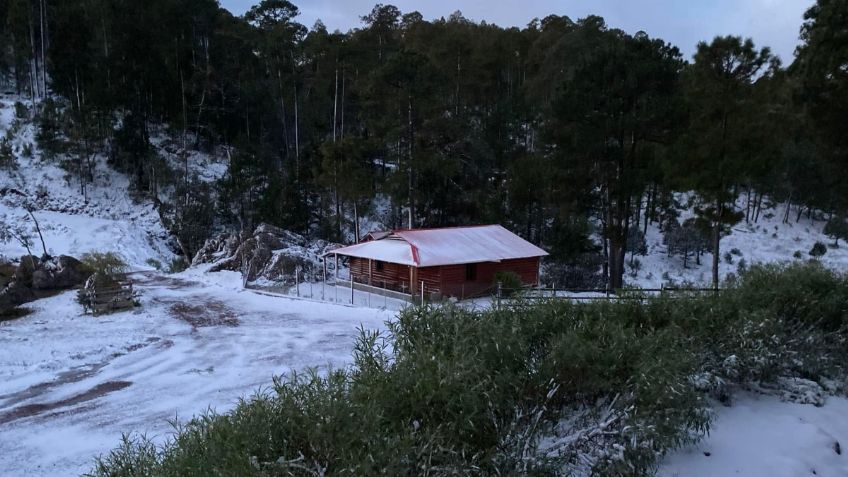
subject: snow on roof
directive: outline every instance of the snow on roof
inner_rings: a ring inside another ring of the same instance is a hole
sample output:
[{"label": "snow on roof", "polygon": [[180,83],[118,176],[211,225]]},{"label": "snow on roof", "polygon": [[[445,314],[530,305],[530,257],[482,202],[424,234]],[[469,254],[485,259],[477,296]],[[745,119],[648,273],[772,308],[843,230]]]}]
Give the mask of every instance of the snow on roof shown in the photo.
[{"label": "snow on roof", "polygon": [[364,258],[406,265],[417,265],[414,260],[411,246],[403,240],[385,239],[373,240],[329,251],[327,254],[335,254],[353,257]]},{"label": "snow on roof", "polygon": [[546,252],[499,225],[422,229],[395,230],[390,236],[330,251],[329,253],[377,260],[421,267],[484,262],[494,262],[512,259],[547,256]]}]

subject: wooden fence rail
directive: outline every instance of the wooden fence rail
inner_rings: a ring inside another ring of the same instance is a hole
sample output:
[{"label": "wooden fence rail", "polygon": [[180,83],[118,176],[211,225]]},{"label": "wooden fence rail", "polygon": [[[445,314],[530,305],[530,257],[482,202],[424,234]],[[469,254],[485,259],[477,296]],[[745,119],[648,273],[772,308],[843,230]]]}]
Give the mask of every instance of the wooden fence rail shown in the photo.
[{"label": "wooden fence rail", "polygon": [[100,288],[93,290],[84,290],[81,292],[83,297],[83,305],[86,310],[91,310],[94,315],[105,313],[117,310],[131,308],[134,304],[134,296],[132,282],[125,282],[116,287]]},{"label": "wooden fence rail", "polygon": [[588,300],[643,300],[648,297],[654,296],[679,295],[708,295],[721,293],[722,289],[708,288],[668,287],[658,288],[632,288],[616,290],[598,289],[535,288],[527,288],[509,289],[498,286],[494,292],[493,297],[498,305],[503,301],[542,300],[573,300],[577,301]]}]

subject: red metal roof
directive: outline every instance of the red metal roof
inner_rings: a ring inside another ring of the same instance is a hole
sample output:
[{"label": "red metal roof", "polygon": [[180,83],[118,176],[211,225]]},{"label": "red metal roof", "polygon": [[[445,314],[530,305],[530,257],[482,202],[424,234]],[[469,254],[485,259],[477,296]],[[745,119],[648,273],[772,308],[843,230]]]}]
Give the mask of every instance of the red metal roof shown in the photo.
[{"label": "red metal roof", "polygon": [[499,225],[475,226],[426,229],[411,229],[397,230],[385,237],[330,251],[329,254],[334,254],[364,258],[421,267],[486,262],[495,262],[512,259],[547,256],[546,252]]}]

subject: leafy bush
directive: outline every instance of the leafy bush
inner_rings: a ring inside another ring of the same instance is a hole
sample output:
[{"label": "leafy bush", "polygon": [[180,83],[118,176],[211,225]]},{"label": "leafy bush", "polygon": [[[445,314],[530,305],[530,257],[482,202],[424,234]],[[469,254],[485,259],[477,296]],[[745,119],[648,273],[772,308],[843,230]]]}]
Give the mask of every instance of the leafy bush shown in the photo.
[{"label": "leafy bush", "polygon": [[15,163],[15,159],[12,148],[11,143],[6,137],[0,139],[0,168],[11,168]]},{"label": "leafy bush", "polygon": [[128,265],[121,256],[113,252],[92,252],[84,254],[81,258],[81,262],[94,273],[101,273],[114,279],[120,279],[128,272]]},{"label": "leafy bush", "polygon": [[809,255],[815,258],[821,257],[826,254],[827,248],[825,244],[821,242],[816,242],[810,251],[809,250]]},{"label": "leafy bush", "polygon": [[178,256],[170,261],[168,268],[168,273],[178,273],[183,271],[187,269],[190,263],[182,256]]},{"label": "leafy bush", "polygon": [[15,118],[19,120],[23,120],[28,119],[29,115],[29,109],[26,105],[19,101],[16,101],[14,105],[15,111]]},{"label": "leafy bush", "polygon": [[494,274],[493,280],[493,284],[497,289],[498,285],[505,295],[512,295],[520,292],[523,287],[523,283],[521,277],[516,273],[512,271],[499,271]]},{"label": "leafy bush", "polygon": [[354,350],[354,367],[321,374],[309,373],[275,381],[273,391],[258,394],[226,414],[206,413],[179,427],[174,439],[159,449],[144,438],[126,438],[118,448],[98,461],[92,476],[237,475],[560,475],[570,473],[618,476],[652,475],[659,457],[667,451],[694,442],[709,430],[711,414],[705,392],[729,400],[733,386],[845,378],[848,279],[814,263],[789,266],[752,267],[720,295],[628,300],[577,304],[558,300],[535,305],[521,303],[480,313],[447,306],[408,308],[389,324],[388,335],[362,331]]},{"label": "leafy bush", "polygon": [[826,224],[823,230],[824,233],[834,239],[834,246],[838,247],[839,239],[848,240],[848,222],[845,217],[837,215],[831,218]]},{"label": "leafy bush", "polygon": [[46,158],[53,158],[65,150],[66,146],[62,133],[62,112],[56,101],[48,97],[41,103],[41,109],[36,117],[36,121],[38,128],[36,135],[36,140],[42,153],[42,156]]},{"label": "leafy bush", "polygon": [[162,264],[161,262],[157,260],[152,258],[148,258],[145,262],[147,265],[152,267],[157,270],[157,271],[162,270]]}]

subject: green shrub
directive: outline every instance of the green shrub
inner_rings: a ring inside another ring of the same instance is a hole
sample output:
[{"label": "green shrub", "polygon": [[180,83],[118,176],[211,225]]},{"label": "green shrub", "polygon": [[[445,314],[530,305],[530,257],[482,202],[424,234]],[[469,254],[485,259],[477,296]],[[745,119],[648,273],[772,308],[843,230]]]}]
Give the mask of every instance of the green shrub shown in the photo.
[{"label": "green shrub", "polygon": [[[127,439],[112,453],[98,460],[92,476],[266,475],[560,475],[570,473],[618,476],[652,475],[660,455],[697,440],[709,430],[711,415],[704,390],[718,397],[730,397],[733,386],[774,382],[784,377],[845,379],[847,278],[813,263],[789,266],[752,266],[719,295],[697,295],[574,304],[565,300],[532,305],[523,303],[478,313],[449,306],[408,308],[388,324],[388,334],[362,331],[354,349],[354,366],[320,375],[314,372],[275,380],[273,389],[243,401],[228,414],[207,413],[180,427],[173,440],[158,450],[143,438]],[[594,439],[577,438],[593,432]]]},{"label": "green shrub", "polygon": [[23,120],[28,119],[29,115],[29,109],[26,105],[19,101],[16,101],[14,105],[15,111],[15,118],[19,120]]},{"label": "green shrub", "polygon": [[168,267],[168,273],[177,273],[181,272],[185,270],[189,267],[189,262],[182,256],[178,256],[170,261]]},{"label": "green shrub", "polygon": [[148,265],[152,267],[158,271],[162,270],[162,264],[161,262],[157,260],[152,258],[149,258],[144,262]]},{"label": "green shrub", "polygon": [[509,296],[519,294],[524,285],[520,276],[516,272],[510,271],[499,271],[494,274],[493,281],[493,285],[497,290],[498,286],[502,290],[504,295]]},{"label": "green shrub", "polygon": [[810,251],[809,250],[809,255],[815,258],[821,257],[826,254],[827,248],[825,244],[821,242],[816,242]]},{"label": "green shrub", "polygon": [[113,279],[122,279],[128,270],[128,265],[120,255],[114,252],[91,252],[84,254],[81,258],[81,262],[89,268],[92,273],[101,273]]},{"label": "green shrub", "polygon": [[11,168],[15,163],[15,159],[11,143],[6,137],[0,139],[0,168]]}]

